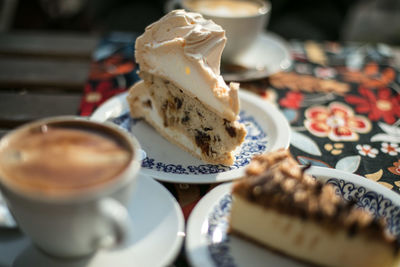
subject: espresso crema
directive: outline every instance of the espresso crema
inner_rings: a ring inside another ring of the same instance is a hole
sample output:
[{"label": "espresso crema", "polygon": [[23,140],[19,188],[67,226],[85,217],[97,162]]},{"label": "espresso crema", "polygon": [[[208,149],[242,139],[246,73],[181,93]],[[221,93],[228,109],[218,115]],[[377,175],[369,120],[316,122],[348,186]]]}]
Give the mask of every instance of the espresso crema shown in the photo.
[{"label": "espresso crema", "polygon": [[71,123],[64,125],[59,123],[54,125],[51,124],[20,130],[4,138],[0,143],[0,177],[3,183],[20,190],[51,195],[66,195],[89,189],[110,181],[118,176],[128,166],[134,154],[127,145],[123,143],[121,138],[99,126],[94,128],[82,126],[86,123]]},{"label": "espresso crema", "polygon": [[187,7],[193,11],[212,16],[231,17],[236,17],[251,16],[259,14],[261,11],[262,6],[258,3],[254,1],[238,0],[188,0],[184,2]]}]

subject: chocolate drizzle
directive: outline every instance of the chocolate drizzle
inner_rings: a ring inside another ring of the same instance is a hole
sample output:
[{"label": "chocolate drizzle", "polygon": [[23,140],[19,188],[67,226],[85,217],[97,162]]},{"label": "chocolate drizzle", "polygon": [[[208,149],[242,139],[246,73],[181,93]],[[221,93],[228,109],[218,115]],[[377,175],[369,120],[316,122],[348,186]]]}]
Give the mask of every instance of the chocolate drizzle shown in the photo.
[{"label": "chocolate drizzle", "polygon": [[396,243],[396,249],[398,249],[397,241],[385,231],[385,224],[383,219],[376,219],[368,212],[357,207],[355,202],[346,201],[335,193],[335,189],[332,185],[323,183],[306,174],[306,170],[310,168],[310,164],[301,168],[287,150],[282,149],[277,151],[254,157],[252,161],[248,166],[246,170],[246,178],[242,179],[236,183],[233,188],[233,193],[241,196],[250,201],[261,205],[267,209],[273,209],[279,212],[293,216],[297,216],[305,220],[311,220],[326,225],[328,229],[334,230],[339,228],[346,229],[349,237],[355,236],[357,233],[362,231],[375,238],[378,237],[390,242]]}]

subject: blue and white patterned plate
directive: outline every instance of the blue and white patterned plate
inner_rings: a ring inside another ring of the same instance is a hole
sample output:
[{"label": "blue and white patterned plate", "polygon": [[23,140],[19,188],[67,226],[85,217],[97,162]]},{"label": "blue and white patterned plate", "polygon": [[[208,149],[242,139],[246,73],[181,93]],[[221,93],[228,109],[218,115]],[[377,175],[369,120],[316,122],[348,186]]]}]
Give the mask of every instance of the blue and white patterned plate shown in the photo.
[{"label": "blue and white patterned plate", "polygon": [[[278,266],[282,267],[303,266],[307,266],[275,252],[267,250],[248,241],[235,236],[231,236],[227,234],[228,222],[231,206],[231,197],[230,192],[232,183],[226,183],[215,188],[200,201],[192,212],[188,221],[185,247],[188,258],[192,266],[199,266],[203,267],[212,266],[224,267],[245,266]],[[396,235],[400,236],[400,195],[372,181],[360,176],[337,170],[319,167],[312,167],[308,172],[318,179],[336,186],[336,192],[348,200],[355,200],[358,205],[370,211],[377,216],[384,216],[388,224],[389,230]]]},{"label": "blue and white patterned plate", "polygon": [[257,96],[249,92],[241,91],[239,93],[241,108],[240,117],[240,121],[245,124],[248,133],[243,144],[237,151],[235,163],[231,166],[207,164],[169,142],[160,135],[150,126],[142,120],[135,120],[130,117],[129,110],[126,100],[126,93],[117,96],[110,99],[97,109],[91,117],[92,120],[103,121],[110,121],[118,125],[124,129],[132,133],[139,141],[143,150],[143,159],[141,172],[162,181],[188,183],[211,183],[232,180],[242,176],[244,167],[249,163],[253,155],[275,150],[282,147],[288,147],[290,139],[290,129],[287,121],[280,111]]}]

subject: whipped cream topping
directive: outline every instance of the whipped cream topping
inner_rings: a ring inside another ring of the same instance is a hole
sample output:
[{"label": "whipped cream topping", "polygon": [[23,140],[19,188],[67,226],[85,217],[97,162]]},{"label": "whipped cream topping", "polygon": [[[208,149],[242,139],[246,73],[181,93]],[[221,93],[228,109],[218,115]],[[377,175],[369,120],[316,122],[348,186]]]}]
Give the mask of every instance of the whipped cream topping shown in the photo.
[{"label": "whipped cream topping", "polygon": [[206,20],[198,13],[187,12],[183,10],[174,10],[163,17],[158,21],[152,24],[147,27],[144,34],[137,38],[135,48],[135,56],[141,71],[146,71],[152,74],[160,76],[175,83],[175,84],[191,96],[196,97],[211,109],[222,117],[232,121],[236,119],[239,111],[238,90],[238,84],[231,83],[228,87],[220,74],[220,61],[222,52],[226,42],[225,32],[221,27],[210,20]]}]

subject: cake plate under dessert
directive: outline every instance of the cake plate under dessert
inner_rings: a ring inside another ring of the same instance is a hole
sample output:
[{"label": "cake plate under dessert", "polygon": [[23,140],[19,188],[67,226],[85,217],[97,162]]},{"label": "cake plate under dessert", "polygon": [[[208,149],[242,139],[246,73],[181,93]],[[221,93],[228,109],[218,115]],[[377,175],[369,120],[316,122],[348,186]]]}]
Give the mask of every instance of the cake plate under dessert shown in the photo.
[{"label": "cake plate under dessert", "polygon": [[242,177],[244,169],[248,164],[254,155],[263,153],[275,150],[279,148],[288,148],[290,140],[290,127],[284,115],[275,107],[252,93],[241,90],[239,94],[241,108],[240,117],[240,122],[244,123],[248,133],[244,142],[236,151],[236,160],[232,166],[228,166],[208,164],[194,157],[187,152],[172,144],[165,139],[149,125],[145,121],[132,119],[129,114],[129,109],[126,99],[127,94],[125,93],[116,96],[108,100],[95,111],[91,118],[92,120],[103,121],[109,121],[121,127],[135,136],[141,145],[142,149],[142,167],[141,172],[162,181],[185,183],[215,183],[232,180]]},{"label": "cake plate under dessert", "polygon": [[[210,267],[261,266],[280,266],[285,267],[310,266],[276,252],[264,248],[244,239],[228,234],[228,221],[231,205],[231,189],[232,183],[225,183],[215,188],[202,198],[190,215],[187,226],[187,233],[185,247],[187,256],[192,266]],[[336,192],[348,200],[352,199],[356,200],[358,205],[370,211],[377,216],[383,216],[387,219],[389,231],[400,237],[400,226],[397,221],[400,216],[400,195],[386,188],[379,184],[360,176],[334,169],[313,166],[307,172],[322,181],[333,184],[337,188]],[[353,255],[357,257],[361,255]]]}]

